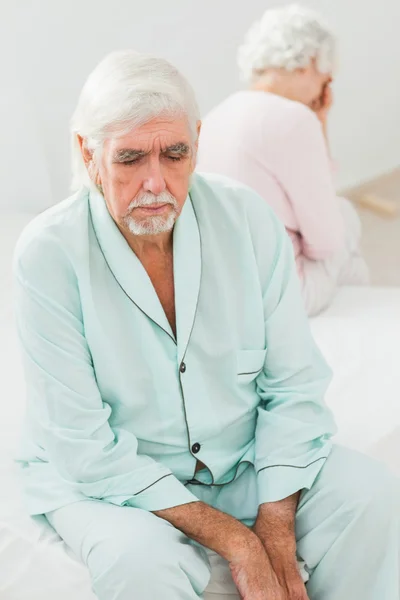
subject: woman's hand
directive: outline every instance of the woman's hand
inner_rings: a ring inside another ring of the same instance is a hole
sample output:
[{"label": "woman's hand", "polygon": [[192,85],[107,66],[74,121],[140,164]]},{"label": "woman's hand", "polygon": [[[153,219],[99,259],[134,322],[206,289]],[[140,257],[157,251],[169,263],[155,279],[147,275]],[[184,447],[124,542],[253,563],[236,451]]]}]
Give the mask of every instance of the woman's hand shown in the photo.
[{"label": "woman's hand", "polygon": [[320,97],[312,102],[310,108],[314,111],[324,127],[326,127],[328,115],[333,103],[333,94],[330,82],[324,86]]}]

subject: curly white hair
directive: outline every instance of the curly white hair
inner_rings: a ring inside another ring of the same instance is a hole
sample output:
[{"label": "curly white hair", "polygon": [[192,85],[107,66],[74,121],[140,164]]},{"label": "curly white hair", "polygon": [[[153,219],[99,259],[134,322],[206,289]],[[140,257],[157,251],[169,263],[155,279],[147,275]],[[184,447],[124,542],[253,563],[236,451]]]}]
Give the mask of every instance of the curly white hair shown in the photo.
[{"label": "curly white hair", "polygon": [[252,82],[268,68],[280,68],[289,71],[307,67],[312,59],[316,60],[318,70],[322,73],[329,73],[334,69],[335,37],[316,12],[297,5],[291,5],[283,8],[268,9],[259,21],[255,22],[246,34],[244,42],[238,49],[238,65],[241,72],[242,79],[247,82]]}]

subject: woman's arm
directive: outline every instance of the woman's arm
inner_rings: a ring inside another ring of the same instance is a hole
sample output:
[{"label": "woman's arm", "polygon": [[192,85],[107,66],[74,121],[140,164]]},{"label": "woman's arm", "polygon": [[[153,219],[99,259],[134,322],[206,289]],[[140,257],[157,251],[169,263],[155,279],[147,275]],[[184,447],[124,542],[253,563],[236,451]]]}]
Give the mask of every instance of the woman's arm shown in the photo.
[{"label": "woman's arm", "polygon": [[344,224],[339,202],[335,192],[331,170],[331,165],[327,147],[320,121],[312,111],[305,107],[298,106],[298,116],[297,121],[287,138],[282,160],[280,163],[278,177],[288,196],[297,220],[300,234],[302,238],[303,252],[306,257],[313,260],[323,260],[329,258],[342,248],[344,243]]}]

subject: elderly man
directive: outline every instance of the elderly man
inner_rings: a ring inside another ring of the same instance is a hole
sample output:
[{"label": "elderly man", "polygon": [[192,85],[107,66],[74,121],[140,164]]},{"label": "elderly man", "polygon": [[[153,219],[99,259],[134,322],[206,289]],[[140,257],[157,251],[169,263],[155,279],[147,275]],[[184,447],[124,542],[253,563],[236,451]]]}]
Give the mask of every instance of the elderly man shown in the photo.
[{"label": "elderly man", "polygon": [[[201,598],[210,578],[210,550],[227,560],[241,597],[247,600],[398,600],[399,514],[398,485],[384,469],[359,454],[331,445],[334,423],[322,399],[331,375],[313,342],[302,305],[290,239],[264,201],[247,188],[220,177],[193,175],[200,123],[193,91],[181,75],[168,62],[129,51],[111,54],[89,75],[72,122],[76,195],[39,216],[23,233],[15,253],[16,309],[24,357],[28,396],[26,432],[21,460],[30,514],[43,514],[90,571],[94,592],[100,600],[191,600]],[[305,587],[298,565],[298,558],[304,560],[309,581]]]}]

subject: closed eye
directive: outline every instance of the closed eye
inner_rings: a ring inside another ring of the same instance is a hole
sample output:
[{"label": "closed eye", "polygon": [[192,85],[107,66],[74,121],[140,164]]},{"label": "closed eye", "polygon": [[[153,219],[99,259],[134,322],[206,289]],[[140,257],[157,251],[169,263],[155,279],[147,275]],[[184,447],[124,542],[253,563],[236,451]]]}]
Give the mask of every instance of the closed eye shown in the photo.
[{"label": "closed eye", "polygon": [[131,165],[139,163],[143,158],[144,157],[139,157],[134,159],[123,161],[120,164],[127,166],[131,166]]},{"label": "closed eye", "polygon": [[182,155],[168,155],[167,158],[172,161],[181,161],[183,157]]},{"label": "closed eye", "polygon": [[190,156],[190,148],[188,144],[181,142],[179,142],[164,149],[163,156],[167,158],[167,160],[174,162],[178,162],[184,160]]}]

